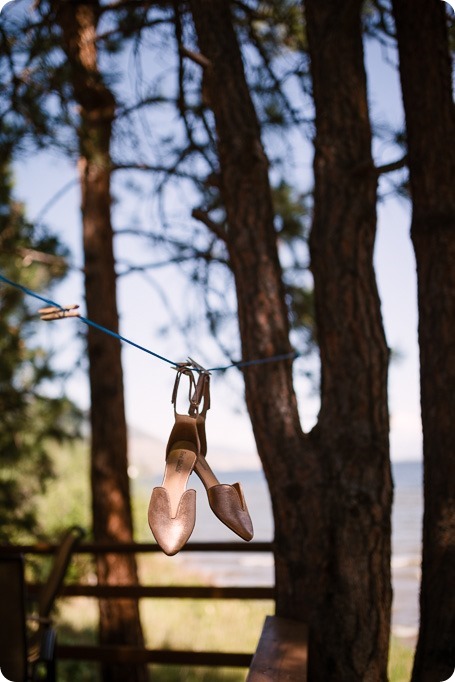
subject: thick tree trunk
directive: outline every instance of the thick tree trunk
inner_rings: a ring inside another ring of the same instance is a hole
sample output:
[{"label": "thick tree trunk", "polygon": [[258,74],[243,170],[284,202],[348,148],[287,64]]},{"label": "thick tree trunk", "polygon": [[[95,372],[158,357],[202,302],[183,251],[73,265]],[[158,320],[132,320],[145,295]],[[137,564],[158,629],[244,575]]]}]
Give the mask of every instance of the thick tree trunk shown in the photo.
[{"label": "thick tree trunk", "polygon": [[[311,262],[314,279],[316,319],[321,359],[321,409],[315,435],[323,465],[326,483],[327,535],[330,539],[326,590],[320,615],[326,623],[325,634],[321,626],[318,654],[310,664],[318,668],[318,679],[357,680],[386,680],[391,608],[391,529],[390,522],[392,490],[389,456],[387,390],[388,356],[373,265],[373,254],[376,226],[376,180],[371,153],[371,133],[368,112],[360,14],[361,0],[345,3],[334,0],[306,0],[305,6],[316,116],[314,221],[310,239]],[[332,649],[330,663],[324,651],[325,638],[335,641],[340,631],[340,650]]]},{"label": "thick tree trunk", "polygon": [[393,0],[400,60],[400,69],[408,142],[408,153],[413,209],[411,232],[417,264],[418,286],[420,364],[424,467],[424,507],[422,573],[420,601],[420,628],[412,678],[414,682],[439,682],[452,674],[455,666],[455,490],[455,343],[455,114],[452,96],[451,71],[444,4],[438,0]]},{"label": "thick tree trunk", "polygon": [[[116,281],[111,214],[110,178],[111,174],[110,144],[115,105],[114,97],[104,84],[98,69],[96,47],[96,4],[59,3],[57,17],[63,31],[65,48],[71,69],[74,97],[80,107],[81,123],[79,133],[80,154],[79,169],[81,187],[86,305],[89,318],[114,331],[118,331],[118,316],[116,298]],[[127,461],[127,440],[120,342],[89,326],[88,347],[91,399],[91,474],[94,540],[98,542],[132,542],[133,534]],[[137,600],[100,600],[100,641],[108,645],[123,644],[144,645]],[[99,584],[130,585],[139,583],[134,555],[99,555],[97,561]],[[103,679],[110,682],[144,682],[148,679],[146,666],[103,664]]]},{"label": "thick tree trunk", "polygon": [[[323,402],[320,424],[309,436],[302,433],[293,386],[291,363],[285,361],[248,367],[244,371],[247,403],[258,448],[271,493],[275,526],[276,611],[279,615],[310,621],[310,680],[319,681],[385,680],[391,596],[390,579],[390,521],[391,487],[388,453],[388,424],[386,383],[388,354],[383,333],[372,262],[375,227],[375,182],[373,173],[354,178],[350,175],[356,166],[371,161],[370,141],[360,38],[359,9],[355,4],[358,34],[351,30],[355,55],[361,57],[350,67],[361,88],[350,101],[345,90],[337,96],[343,106],[338,115],[347,117],[348,132],[342,131],[341,140],[333,139],[327,161],[330,172],[323,181],[319,172],[318,203],[324,197],[334,202],[324,217],[320,205],[312,239],[321,358],[323,365]],[[243,358],[250,359],[285,353],[290,350],[288,321],[278,256],[267,160],[261,143],[259,126],[247,86],[242,61],[226,0],[191,0],[191,7],[201,52],[210,61],[204,75],[206,88],[215,117],[221,172],[221,189],[228,216],[227,244],[236,284]],[[344,58],[348,65],[352,52],[350,48]],[[355,127],[354,142],[347,138]]]}]

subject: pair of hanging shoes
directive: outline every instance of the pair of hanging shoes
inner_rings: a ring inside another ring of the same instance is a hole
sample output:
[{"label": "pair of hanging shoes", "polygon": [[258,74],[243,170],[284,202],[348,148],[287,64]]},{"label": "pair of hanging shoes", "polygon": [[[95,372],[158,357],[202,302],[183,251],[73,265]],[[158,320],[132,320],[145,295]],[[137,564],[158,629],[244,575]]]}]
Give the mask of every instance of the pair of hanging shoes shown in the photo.
[{"label": "pair of hanging shoes", "polygon": [[[182,365],[177,368],[177,375],[172,398],[174,406],[175,422],[171,432],[166,450],[166,463],[162,486],[153,488],[148,513],[148,519],[151,530],[161,549],[169,556],[176,554],[187,542],[194,528],[196,515],[196,490],[187,489],[188,480],[193,471],[201,480],[206,490],[210,507],[216,516],[229,528],[243,539],[249,541],[253,536],[253,528],[240,483],[228,484],[221,484],[216,477],[206,460],[207,447],[205,429],[205,418],[210,405],[209,376],[208,372],[201,372],[196,385],[193,374],[187,365]],[[176,412],[177,395],[180,378],[184,373],[190,380],[189,398],[190,404],[189,415],[183,415]],[[199,414],[199,405],[203,399],[203,408]]]}]

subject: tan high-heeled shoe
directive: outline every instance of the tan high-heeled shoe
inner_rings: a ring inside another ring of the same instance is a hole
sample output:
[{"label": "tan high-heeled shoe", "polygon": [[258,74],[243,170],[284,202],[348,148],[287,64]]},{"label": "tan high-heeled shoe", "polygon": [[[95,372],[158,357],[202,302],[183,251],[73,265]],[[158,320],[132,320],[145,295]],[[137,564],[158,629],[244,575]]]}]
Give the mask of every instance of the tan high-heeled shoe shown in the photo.
[{"label": "tan high-heeled shoe", "polygon": [[254,533],[251,519],[240,483],[228,484],[221,484],[213,472],[206,459],[207,445],[205,425],[206,415],[210,405],[210,375],[206,372],[201,372],[196,386],[194,400],[199,405],[203,399],[203,407],[197,415],[196,420],[200,449],[194,467],[194,471],[202,482],[206,490],[210,507],[219,520],[244,540],[249,541],[253,538]]},{"label": "tan high-heeled shoe", "polygon": [[166,450],[166,461],[163,481],[161,486],[153,488],[148,511],[148,520],[150,528],[157,542],[165,554],[171,556],[176,554],[187,542],[194,528],[196,515],[196,491],[192,489],[186,490],[187,483],[196,463],[200,447],[195,418],[177,413],[176,408],[177,393],[181,375],[184,374],[190,378],[190,397],[194,380],[192,372],[183,366],[178,369],[172,399],[174,405],[175,423],[171,432]]}]

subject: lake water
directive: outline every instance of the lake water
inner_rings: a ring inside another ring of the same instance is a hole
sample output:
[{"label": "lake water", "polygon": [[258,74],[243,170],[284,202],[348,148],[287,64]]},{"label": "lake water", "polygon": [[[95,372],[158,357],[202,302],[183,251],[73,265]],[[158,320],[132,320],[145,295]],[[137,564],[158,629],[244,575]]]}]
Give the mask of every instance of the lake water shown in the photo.
[{"label": "lake water", "polygon": [[[392,616],[392,631],[397,636],[414,640],[418,630],[418,599],[420,576],[420,567],[422,504],[422,463],[411,461],[393,463],[393,473],[395,488],[392,524],[392,569],[394,596]],[[248,553],[243,555],[235,553],[190,553],[178,554],[174,559],[206,576],[214,585],[249,585],[272,586],[274,580],[273,559],[270,553]],[[263,473],[259,471],[223,472],[222,482],[241,481],[252,519],[255,533],[254,540],[269,541],[273,539],[273,522],[269,494]],[[197,490],[197,519],[191,541],[230,541],[239,539],[215,517],[209,508],[205,490],[194,475],[191,479],[191,486]],[[161,479],[153,481],[150,487],[161,484]],[[141,488],[146,483],[142,479]]]}]

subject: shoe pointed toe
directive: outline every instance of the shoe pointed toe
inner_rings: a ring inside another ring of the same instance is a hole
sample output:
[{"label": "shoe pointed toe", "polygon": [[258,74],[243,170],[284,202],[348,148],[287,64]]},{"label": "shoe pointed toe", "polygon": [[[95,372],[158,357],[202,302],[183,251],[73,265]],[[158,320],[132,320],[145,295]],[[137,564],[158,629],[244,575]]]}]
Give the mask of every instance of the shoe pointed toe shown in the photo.
[{"label": "shoe pointed toe", "polygon": [[215,515],[228,527],[243,539],[249,542],[253,537],[253,527],[240,483],[231,484],[219,484],[208,488],[207,493],[210,506]]},{"label": "shoe pointed toe", "polygon": [[192,489],[185,491],[180,500],[175,516],[171,516],[171,505],[168,491],[163,487],[157,487],[153,489],[148,511],[148,523],[157,543],[168,557],[175,555],[186,543],[194,529],[196,513],[196,491]]}]

